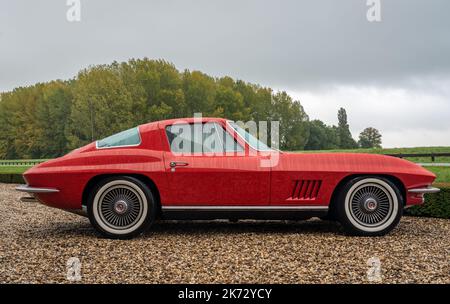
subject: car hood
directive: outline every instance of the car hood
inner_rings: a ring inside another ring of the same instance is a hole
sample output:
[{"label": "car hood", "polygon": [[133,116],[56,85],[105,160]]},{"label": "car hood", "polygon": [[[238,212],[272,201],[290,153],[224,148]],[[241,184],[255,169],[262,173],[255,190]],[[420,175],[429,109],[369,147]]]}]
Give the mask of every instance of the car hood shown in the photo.
[{"label": "car hood", "polygon": [[420,175],[429,176],[431,179],[436,177],[433,173],[416,164],[406,160],[395,157],[375,154],[355,153],[283,153],[278,155],[279,159],[277,164],[272,168],[275,170],[300,171],[306,171],[310,172],[317,171],[340,172],[365,173],[374,173],[381,174],[398,173]]}]

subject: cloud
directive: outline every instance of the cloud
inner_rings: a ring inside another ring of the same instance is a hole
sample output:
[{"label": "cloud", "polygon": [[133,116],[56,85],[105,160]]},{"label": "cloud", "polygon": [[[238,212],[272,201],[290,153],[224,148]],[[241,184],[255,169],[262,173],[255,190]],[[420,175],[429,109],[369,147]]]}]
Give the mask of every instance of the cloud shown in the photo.
[{"label": "cloud", "polygon": [[[450,115],[450,78],[445,81],[423,81],[421,86],[416,78],[415,83],[407,86],[398,88],[388,87],[339,85],[330,87],[326,89],[305,91],[289,91],[289,94],[301,102],[311,119],[320,119],[329,124],[337,124],[337,110],[341,107],[346,108],[349,122],[353,136],[357,138],[359,133],[366,127],[374,127],[380,130],[383,136],[383,146],[389,147],[436,145],[450,145],[450,125],[449,121]],[[424,88],[425,84],[434,90],[428,90]]]},{"label": "cloud", "polygon": [[46,1],[2,0],[0,12],[0,40],[1,90],[9,89],[20,84],[51,79],[72,77],[78,69],[94,64],[137,57],[164,58],[174,62],[180,68],[200,69],[215,75],[229,75],[264,84],[294,88],[309,88],[326,84],[390,85],[414,76],[450,74],[450,37],[448,31],[450,27],[450,2],[446,0],[381,0],[382,23],[369,23],[366,18],[367,6],[365,0],[319,0],[311,1],[285,0],[279,1],[239,0],[155,1],[114,2],[103,0],[81,1],[81,22],[67,22],[66,17],[67,6],[64,1]]},{"label": "cloud", "polygon": [[[59,78],[66,79],[74,77],[78,71],[91,65],[144,57],[165,59],[172,62],[180,69],[197,69],[215,76],[229,76],[293,92],[305,105],[310,115],[331,122],[340,105],[347,107],[355,133],[368,124],[382,129],[387,145],[416,144],[420,128],[427,130],[421,138],[424,145],[440,142],[427,132],[436,132],[442,143],[448,144],[446,117],[449,108],[450,50],[450,0],[381,0],[381,22],[369,23],[366,18],[368,7],[365,0],[310,0],[306,1],[292,0],[269,1],[255,0],[177,0],[131,1],[81,0],[81,22],[67,22],[66,17],[67,7],[65,1],[47,0],[36,1],[16,0],[0,0],[0,91],[10,90],[16,87]],[[407,139],[400,134],[410,134]]]}]

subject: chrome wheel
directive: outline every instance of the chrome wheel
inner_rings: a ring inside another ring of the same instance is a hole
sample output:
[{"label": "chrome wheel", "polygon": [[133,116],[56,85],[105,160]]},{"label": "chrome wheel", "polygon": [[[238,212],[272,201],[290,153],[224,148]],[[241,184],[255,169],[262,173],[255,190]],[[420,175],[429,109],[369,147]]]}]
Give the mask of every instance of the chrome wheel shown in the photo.
[{"label": "chrome wheel", "polygon": [[93,214],[98,225],[106,231],[113,234],[127,234],[132,232],[140,227],[144,221],[148,212],[147,199],[143,191],[135,183],[125,180],[114,180],[102,186],[97,192],[93,200],[93,207],[92,205]]},{"label": "chrome wheel", "polygon": [[397,215],[401,212],[399,204],[399,199],[393,187],[387,182],[382,179],[374,178],[365,178],[359,180],[350,187],[345,195],[344,206],[345,217],[354,228],[367,233],[375,233],[383,231],[389,227],[396,221]]},{"label": "chrome wheel", "polygon": [[100,216],[105,223],[114,229],[126,229],[133,225],[139,218],[142,212],[142,200],[137,192],[131,187],[124,185],[118,185],[110,188],[105,191],[100,198],[98,207]]},{"label": "chrome wheel", "polygon": [[382,185],[372,183],[368,184],[364,184],[355,189],[350,199],[351,203],[351,216],[362,225],[373,227],[381,224],[388,219],[393,207],[393,201],[388,191]]}]

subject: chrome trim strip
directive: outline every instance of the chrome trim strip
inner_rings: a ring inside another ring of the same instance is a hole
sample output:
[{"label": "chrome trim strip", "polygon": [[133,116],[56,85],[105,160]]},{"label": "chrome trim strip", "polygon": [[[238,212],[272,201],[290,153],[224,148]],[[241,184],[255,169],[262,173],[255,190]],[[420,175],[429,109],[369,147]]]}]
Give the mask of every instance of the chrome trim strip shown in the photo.
[{"label": "chrome trim strip", "polygon": [[141,140],[138,144],[130,145],[126,145],[112,146],[98,147],[97,140],[96,143],[96,149],[99,150],[107,149],[122,148],[132,147],[136,147],[140,145],[141,145],[142,141]]},{"label": "chrome trim strip", "polygon": [[421,188],[409,189],[408,192],[411,193],[425,193],[423,194],[430,193],[435,193],[440,192],[440,190],[439,188],[431,187],[427,187],[425,188]]},{"label": "chrome trim strip", "polygon": [[191,210],[204,211],[294,211],[309,210],[307,211],[316,210],[324,211],[328,210],[328,206],[163,206],[161,210],[174,211],[179,211],[186,210],[193,211]]},{"label": "chrome trim strip", "polygon": [[59,192],[59,190],[54,188],[45,188],[35,187],[31,187],[27,185],[20,185],[18,186],[14,189],[21,192],[32,193],[54,193]]}]

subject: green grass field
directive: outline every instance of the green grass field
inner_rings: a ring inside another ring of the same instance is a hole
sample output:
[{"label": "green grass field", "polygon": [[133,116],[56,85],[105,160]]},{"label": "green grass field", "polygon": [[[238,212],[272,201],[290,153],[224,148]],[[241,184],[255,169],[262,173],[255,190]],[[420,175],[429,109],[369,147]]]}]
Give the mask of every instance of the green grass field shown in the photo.
[{"label": "green grass field", "polygon": [[[342,152],[363,153],[385,154],[408,153],[450,153],[450,147],[418,147],[414,148],[403,148],[381,149],[365,149],[343,150],[332,150],[310,151],[296,151],[302,153],[312,153],[316,152],[321,153],[331,153]],[[450,167],[427,167],[425,168],[433,172],[437,175],[436,183],[450,183]],[[21,174],[29,168],[29,166],[0,166],[0,174]],[[431,163],[431,157],[426,158],[422,157],[415,157],[411,158],[405,158],[414,162]],[[434,162],[443,163],[450,163],[450,157],[438,157]]]},{"label": "green grass field", "polygon": [[21,174],[27,170],[31,166],[0,166],[0,174]]},{"label": "green grass field", "polygon": [[436,177],[435,183],[450,183],[450,167],[424,167],[428,170],[436,174],[437,178]]}]

